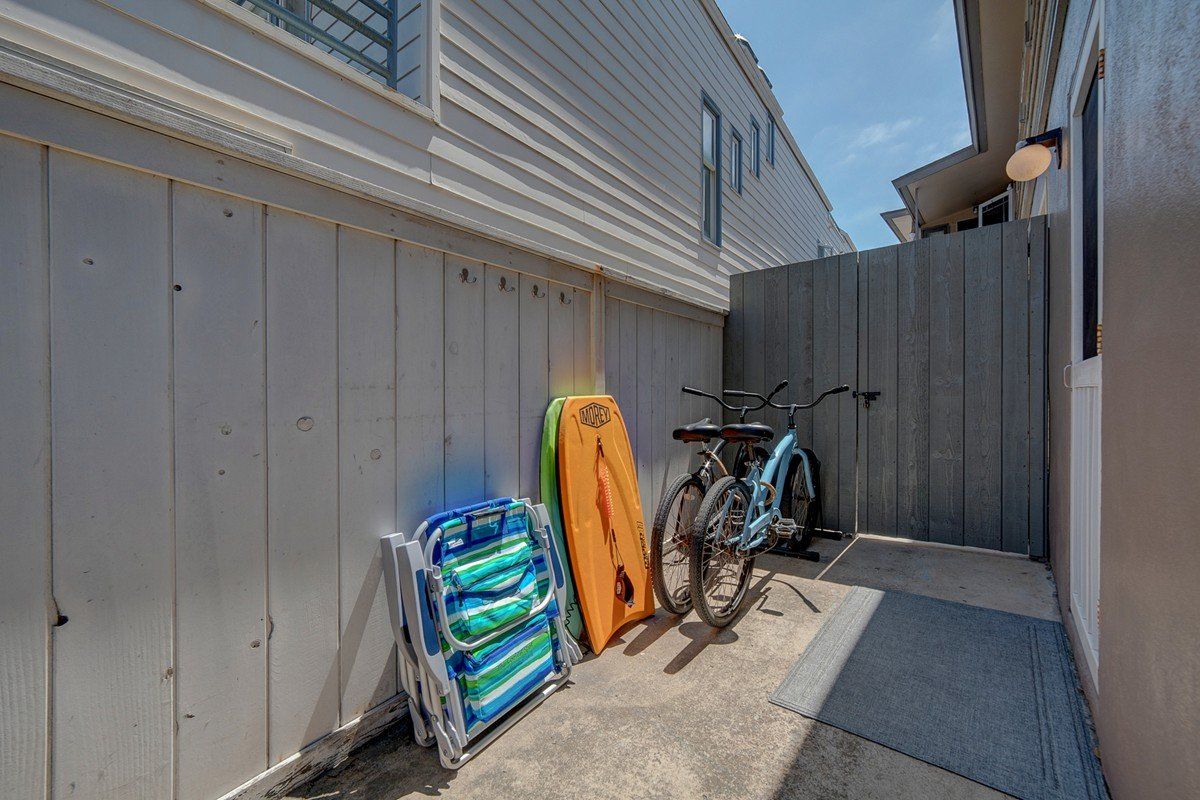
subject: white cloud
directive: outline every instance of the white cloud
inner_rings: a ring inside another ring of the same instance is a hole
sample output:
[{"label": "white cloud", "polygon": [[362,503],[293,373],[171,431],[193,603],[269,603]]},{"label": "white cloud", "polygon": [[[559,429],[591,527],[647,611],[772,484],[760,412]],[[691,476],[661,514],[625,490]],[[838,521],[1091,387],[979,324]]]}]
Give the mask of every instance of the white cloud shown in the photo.
[{"label": "white cloud", "polygon": [[876,146],[888,143],[892,141],[903,132],[911,128],[921,120],[909,117],[889,122],[880,122],[869,125],[860,130],[850,143],[850,148],[859,148]]},{"label": "white cloud", "polygon": [[950,43],[957,41],[956,22],[951,1],[945,0],[935,13],[932,22],[932,32],[925,43],[930,49],[937,50]]}]

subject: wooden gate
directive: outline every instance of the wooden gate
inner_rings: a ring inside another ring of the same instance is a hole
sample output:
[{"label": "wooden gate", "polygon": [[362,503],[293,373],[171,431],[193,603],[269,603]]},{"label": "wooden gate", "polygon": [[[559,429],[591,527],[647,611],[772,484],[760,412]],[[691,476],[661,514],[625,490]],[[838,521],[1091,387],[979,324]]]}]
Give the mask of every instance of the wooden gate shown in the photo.
[{"label": "wooden gate", "polygon": [[[790,397],[801,401],[830,386],[847,382],[858,394],[835,397],[798,419],[801,440],[810,442],[820,461],[826,527],[1045,556],[1046,458],[1045,295],[1046,219],[1037,218],[733,276],[725,352],[726,386],[765,390],[787,376]],[[769,412],[763,419],[777,428],[786,423],[780,412]]]}]

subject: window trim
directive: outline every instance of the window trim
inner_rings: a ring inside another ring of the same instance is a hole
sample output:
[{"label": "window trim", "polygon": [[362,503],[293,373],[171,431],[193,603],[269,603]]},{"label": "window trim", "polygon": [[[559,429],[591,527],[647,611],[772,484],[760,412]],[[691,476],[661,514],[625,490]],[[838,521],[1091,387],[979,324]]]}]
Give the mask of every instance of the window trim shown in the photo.
[{"label": "window trim", "polygon": [[[701,124],[700,159],[702,200],[700,224],[701,239],[717,247],[721,247],[722,239],[722,200],[723,196],[722,129],[723,118],[718,106],[706,92],[701,91]],[[714,163],[711,174],[715,184],[715,206],[713,210],[712,236],[705,233],[705,207],[708,201],[708,193],[704,191],[705,183],[709,168],[704,162],[703,117],[705,110],[714,117],[713,133],[714,137]]]},{"label": "window trim", "polygon": [[750,119],[750,125],[752,132],[752,167],[755,178],[761,178],[761,129],[756,119],[752,116]]},{"label": "window trim", "polygon": [[[731,124],[730,129],[730,160],[730,183],[739,195],[743,194],[744,176],[743,172],[744,152],[744,140],[739,130]],[[734,154],[736,144],[736,159]]]}]

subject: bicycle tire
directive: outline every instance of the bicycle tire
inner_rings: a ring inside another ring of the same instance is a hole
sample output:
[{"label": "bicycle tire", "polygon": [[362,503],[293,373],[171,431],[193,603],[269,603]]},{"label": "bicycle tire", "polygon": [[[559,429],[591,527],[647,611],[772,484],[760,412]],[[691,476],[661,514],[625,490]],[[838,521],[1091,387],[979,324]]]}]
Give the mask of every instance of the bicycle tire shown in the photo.
[{"label": "bicycle tire", "polygon": [[651,574],[654,593],[660,607],[675,615],[686,614],[692,607],[690,593],[690,566],[685,565],[683,572],[683,585],[672,592],[668,586],[663,561],[665,543],[669,534],[675,544],[675,552],[681,553],[683,558],[690,560],[691,555],[690,538],[690,524],[681,532],[667,530],[675,503],[675,498],[688,487],[694,488],[702,499],[705,493],[702,482],[693,474],[684,473],[678,476],[671,482],[663,493],[653,521],[651,536]]},{"label": "bicycle tire", "polygon": [[815,497],[810,497],[800,456],[794,456],[788,472],[787,494],[781,504],[781,513],[795,522],[798,529],[787,546],[794,551],[807,550],[812,543],[817,523],[816,517],[817,501]]},{"label": "bicycle tire", "polygon": [[714,608],[705,594],[705,573],[709,566],[710,555],[716,555],[710,548],[706,554],[706,544],[711,523],[722,514],[724,500],[729,492],[739,492],[744,506],[749,507],[750,493],[745,483],[737,478],[727,476],[716,481],[706,494],[695,521],[691,537],[690,586],[692,604],[700,618],[710,626],[719,628],[727,626],[738,614],[745,597],[755,558],[738,559],[728,555],[729,561],[738,561],[736,569],[741,571],[737,576],[732,598],[723,608]]}]

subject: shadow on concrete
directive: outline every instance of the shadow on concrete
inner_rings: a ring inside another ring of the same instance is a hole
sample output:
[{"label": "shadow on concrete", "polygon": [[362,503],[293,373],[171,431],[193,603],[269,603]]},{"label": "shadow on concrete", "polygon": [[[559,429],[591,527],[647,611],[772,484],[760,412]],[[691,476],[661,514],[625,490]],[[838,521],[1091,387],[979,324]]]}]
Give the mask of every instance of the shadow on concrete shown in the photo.
[{"label": "shadow on concrete", "polygon": [[679,632],[692,640],[662,669],[665,674],[676,675],[711,645],[726,645],[737,641],[739,637],[734,629],[739,621],[756,608],[761,608],[766,601],[770,590],[769,584],[776,573],[770,572],[762,576],[748,589],[740,610],[726,628],[714,628],[701,621],[686,622],[679,626]]},{"label": "shadow on concrete", "polygon": [[666,614],[660,611],[653,617],[643,622],[644,627],[632,641],[625,647],[623,654],[627,656],[636,656],[643,652],[651,645],[679,624],[683,620],[683,615]]}]

